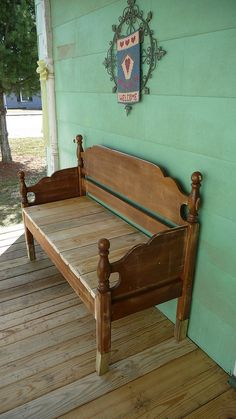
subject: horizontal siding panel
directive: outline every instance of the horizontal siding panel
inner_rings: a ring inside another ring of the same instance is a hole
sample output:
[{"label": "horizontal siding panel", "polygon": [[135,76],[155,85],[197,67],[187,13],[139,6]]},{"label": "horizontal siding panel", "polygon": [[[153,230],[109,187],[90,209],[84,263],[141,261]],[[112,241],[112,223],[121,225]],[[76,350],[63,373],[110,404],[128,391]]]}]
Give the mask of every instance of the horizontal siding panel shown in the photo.
[{"label": "horizontal siding panel", "polygon": [[164,40],[178,38],[227,29],[230,27],[236,27],[236,4],[235,0],[201,0],[195,1],[183,0],[179,1],[167,0],[152,0],[151,10],[153,10],[156,21],[157,30],[155,28],[155,34],[159,40]]},{"label": "horizontal siding panel", "polygon": [[[118,17],[122,14],[123,8],[121,5],[121,2],[116,2],[109,7],[103,8],[81,18],[78,23],[76,29],[76,46],[77,44],[76,56],[80,56],[106,51],[109,47],[109,42],[113,39],[114,33],[112,30],[112,25],[118,22]],[[122,2],[124,6],[126,2]]]},{"label": "horizontal siding panel", "polygon": [[[56,82],[56,90],[61,92],[96,93],[111,93],[114,83],[110,82],[110,77],[107,73],[103,64],[105,53],[98,53],[100,54],[95,54],[63,60],[57,63],[55,76]],[[91,69],[95,70],[91,78]]]},{"label": "horizontal siding panel", "polygon": [[[118,1],[100,0],[93,11],[93,5],[94,1],[85,2],[74,2],[71,0],[67,3],[63,0],[59,0],[61,4],[52,7],[52,13],[54,44],[54,57],[57,59],[56,47],[72,42],[76,42],[76,47],[75,56],[81,56],[101,52],[106,52],[109,46],[109,41],[112,40],[114,34],[110,25],[118,23],[118,17],[122,14],[123,10],[126,5],[126,1]],[[151,9],[155,18],[151,23],[154,35],[160,43],[171,39],[182,38],[180,42],[184,43],[186,37],[191,37],[202,34],[224,30],[230,28],[236,28],[236,4],[234,0],[227,0],[223,4],[221,0],[214,1],[210,0],[197,2],[191,2],[188,0],[183,0],[180,2],[174,2],[170,0],[145,1],[145,5],[139,7],[144,10],[144,16]],[[55,16],[56,9],[61,15],[60,23],[54,24],[57,20]],[[88,7],[89,11],[84,14],[84,4]],[[218,58],[220,58],[223,51],[219,48]],[[106,3],[106,7],[99,6],[99,3]],[[184,25],[183,24],[183,16],[185,16]],[[74,3],[70,8],[70,2]],[[196,16],[202,17],[198,20]],[[170,7],[166,4],[170,2]],[[62,39],[64,35],[67,39]],[[73,39],[68,41],[68,37]],[[199,55],[202,51],[198,51]],[[228,8],[225,3],[228,3]]]},{"label": "horizontal siding panel", "polygon": [[[56,92],[60,91],[61,92],[65,91],[66,92],[75,92],[75,90],[76,80],[78,76],[77,73],[80,73],[79,72],[75,65],[75,61],[72,57],[61,61],[56,63],[55,66],[55,84]],[[58,98],[58,94],[56,93],[56,94]]]},{"label": "horizontal siding panel", "polygon": [[[235,81],[236,67],[236,54],[232,55],[228,53],[228,49],[233,50],[236,43],[236,29],[221,32],[202,35],[193,38],[179,39],[166,42],[161,45],[166,49],[167,54],[162,61],[158,63],[157,69],[153,72],[153,76],[148,84],[152,95],[188,96],[207,97],[236,97],[236,85]],[[68,36],[67,40],[62,42],[61,47],[57,46],[55,56],[58,59],[65,59],[56,65],[56,69],[57,91],[63,91],[97,93],[110,93],[114,84],[111,80],[103,64],[106,55],[106,51],[101,52],[78,57],[73,60],[68,60],[71,48],[74,57],[74,36]],[[73,84],[67,84],[69,74],[73,73]],[[96,69],[93,74],[91,78],[91,69]],[[61,54],[65,48],[64,56]],[[62,33],[59,30],[61,38]]]},{"label": "horizontal siding panel", "polygon": [[[235,302],[233,302],[232,295],[236,295],[236,284],[235,277],[228,274],[223,270],[218,269],[218,267],[210,263],[206,256],[202,258],[200,254],[197,275],[195,279],[194,292],[194,300],[199,302],[201,305],[205,306],[207,310],[216,311],[218,316],[227,324],[231,327],[235,326],[236,310]],[[227,304],[222,304],[222,296],[227,302]],[[210,278],[209,276],[209,272],[211,272]],[[216,306],[218,310],[215,310]]]},{"label": "horizontal siding panel", "polygon": [[76,0],[51,0],[51,4],[52,26],[54,27],[60,25],[64,23],[88,14],[98,9],[103,8],[112,4],[116,2],[120,2],[120,0],[84,0],[80,1]]},{"label": "horizontal siding panel", "polygon": [[[207,260],[209,264],[213,265],[220,271],[225,273],[232,278],[236,276],[235,249],[236,227],[236,221],[232,221],[223,217],[218,216],[214,214],[208,214],[203,212],[201,219],[202,220],[201,235],[201,245],[200,258],[202,269],[203,271],[205,268],[205,260]],[[212,275],[212,280],[215,278]],[[236,304],[235,309],[236,311]]]},{"label": "horizontal siding panel", "polygon": [[[62,59],[60,52],[63,47],[66,49],[66,45],[74,45],[75,47],[76,35],[76,31],[77,21],[73,20],[71,21],[53,29],[53,50],[54,60],[56,61]],[[75,49],[74,51],[74,56],[75,54]]]},{"label": "horizontal siding panel", "polygon": [[[195,154],[169,147],[168,148],[153,143],[135,140],[125,137],[121,143],[119,136],[119,142],[117,137],[109,133],[106,135],[103,131],[100,135],[103,139],[102,144],[120,149],[126,152],[140,156],[157,164],[167,169],[170,176],[174,176],[183,183],[187,191],[189,191],[190,185],[190,176],[193,171],[200,170],[203,174],[204,179],[202,191],[203,201],[203,213],[213,214],[236,221],[236,207],[235,194],[232,180],[236,178],[236,164],[227,162],[201,155]],[[90,134],[91,130],[86,127],[82,126],[87,138],[89,138],[88,144],[97,142],[96,134]],[[179,163],[184,161],[184,165]],[[80,121],[78,116],[78,123]]]},{"label": "horizontal siding panel", "polygon": [[167,54],[158,64],[157,68],[153,73],[153,78],[149,83],[151,94],[176,95],[188,96],[231,97],[236,97],[236,84],[235,80],[236,70],[236,55],[228,52],[234,50],[236,43],[236,29],[232,29],[223,31],[200,35],[183,39],[177,39],[160,43],[167,52]]},{"label": "horizontal siding panel", "polygon": [[194,342],[198,342],[198,345],[213,359],[221,366],[223,361],[223,367],[227,372],[232,374],[235,360],[236,337],[235,328],[235,321],[233,325],[231,325],[222,318],[221,306],[227,305],[224,296],[224,290],[222,290],[222,296],[220,301],[213,300],[216,303],[220,303],[220,308],[219,306],[209,309],[197,300],[197,292],[195,293],[191,312],[191,317],[188,335]]},{"label": "horizontal siding panel", "polygon": [[[235,141],[236,121],[235,117],[236,111],[236,99],[197,98],[185,97],[145,96],[142,103],[134,105],[134,109],[127,118],[123,105],[117,103],[116,94],[102,94],[63,92],[57,92],[57,107],[61,120],[71,123],[78,123],[85,127],[91,127],[123,136],[143,140],[166,147],[173,147],[181,152],[185,151],[228,161],[232,163],[236,162],[236,156],[233,152]],[[74,109],[79,109],[75,113]]]}]

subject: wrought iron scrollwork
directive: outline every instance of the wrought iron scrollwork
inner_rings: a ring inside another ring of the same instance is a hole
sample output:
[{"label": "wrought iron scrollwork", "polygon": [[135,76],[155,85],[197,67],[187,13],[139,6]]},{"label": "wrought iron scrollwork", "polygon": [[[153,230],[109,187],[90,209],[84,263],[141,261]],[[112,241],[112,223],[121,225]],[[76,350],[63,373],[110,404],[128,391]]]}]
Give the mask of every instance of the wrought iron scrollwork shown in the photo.
[{"label": "wrought iron scrollwork", "polygon": [[[149,24],[152,18],[152,12],[149,11],[146,18],[144,18],[144,13],[136,3],[136,0],[127,0],[128,6],[123,10],[123,14],[118,19],[118,25],[114,24],[111,26],[114,33],[112,41],[110,41],[107,55],[103,63],[111,80],[114,84],[112,91],[114,94],[117,90],[117,75],[116,44],[118,39],[123,36],[127,36],[138,30],[140,31],[141,47],[141,70],[140,93],[149,94],[150,90],[147,85],[149,80],[152,78],[152,74],[156,67],[158,62],[166,53],[166,52],[163,48],[158,46],[157,39],[153,37],[154,31],[150,28]],[[130,111],[132,106],[127,105],[127,115]]]}]

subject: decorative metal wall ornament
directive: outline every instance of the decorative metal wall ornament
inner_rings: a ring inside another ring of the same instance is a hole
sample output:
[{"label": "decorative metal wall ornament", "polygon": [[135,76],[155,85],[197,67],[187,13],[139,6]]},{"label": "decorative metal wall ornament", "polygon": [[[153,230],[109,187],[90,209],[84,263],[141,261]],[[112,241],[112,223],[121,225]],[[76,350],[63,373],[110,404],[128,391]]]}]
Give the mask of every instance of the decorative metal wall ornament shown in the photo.
[{"label": "decorative metal wall ornament", "polygon": [[[160,59],[166,54],[165,50],[157,45],[157,40],[153,37],[154,31],[148,26],[152,18],[152,11],[148,12],[146,19],[144,17],[144,13],[136,4],[136,0],[127,0],[128,5],[124,10],[122,16],[120,16],[118,25],[112,25],[112,29],[114,33],[113,39],[109,44],[110,46],[108,50],[107,55],[103,63],[110,77],[110,80],[114,82],[112,92],[118,92],[118,102],[125,103],[125,108],[127,116],[132,108],[131,104],[140,100],[141,94],[149,94],[150,90],[147,84]],[[133,44],[138,45],[135,50]],[[121,54],[124,49],[128,51]],[[137,70],[137,60],[139,68]],[[134,54],[130,48],[133,48]],[[138,84],[138,92],[136,89]],[[132,42],[136,36],[135,41]]]}]

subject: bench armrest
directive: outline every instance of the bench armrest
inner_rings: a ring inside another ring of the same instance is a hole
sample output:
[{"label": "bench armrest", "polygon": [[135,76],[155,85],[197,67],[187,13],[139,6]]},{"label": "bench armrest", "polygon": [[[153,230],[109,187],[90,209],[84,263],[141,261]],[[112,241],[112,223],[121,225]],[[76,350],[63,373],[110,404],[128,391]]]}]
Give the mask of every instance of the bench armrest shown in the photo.
[{"label": "bench armrest", "polygon": [[[110,243],[105,238],[99,241],[100,258],[98,266],[98,277],[99,279],[98,292],[110,292],[112,304],[112,319],[115,320],[140,309],[144,309],[153,305],[161,303],[170,299],[179,297],[182,292],[183,281],[182,280],[185,262],[185,258],[188,226],[182,226],[156,234],[147,243],[138,245],[134,247],[118,261],[110,263],[108,257]],[[109,286],[109,275],[116,272],[119,274],[119,281],[112,287]]]},{"label": "bench armrest", "polygon": [[[76,167],[59,170],[55,172],[49,177],[48,176],[43,178],[36,184],[31,186],[26,186],[25,179],[25,174],[23,171],[19,172],[20,190],[22,207],[24,207],[51,202],[77,197],[85,194],[85,191],[83,183],[83,176],[82,172],[83,168],[83,158],[82,160],[83,148],[82,143],[83,139],[81,135],[77,135],[73,141],[77,144],[77,154],[78,166]],[[28,193],[34,196],[33,198],[29,199]]]},{"label": "bench armrest", "polygon": [[[23,171],[19,172],[20,190],[22,206],[24,207],[29,206],[51,202],[76,197],[81,195],[80,190],[80,181],[78,167],[69,168],[60,170],[52,174],[52,176],[42,178],[39,182],[34,185],[30,186],[26,186],[25,179],[25,174]],[[28,193],[34,194],[34,199],[29,199]]]}]

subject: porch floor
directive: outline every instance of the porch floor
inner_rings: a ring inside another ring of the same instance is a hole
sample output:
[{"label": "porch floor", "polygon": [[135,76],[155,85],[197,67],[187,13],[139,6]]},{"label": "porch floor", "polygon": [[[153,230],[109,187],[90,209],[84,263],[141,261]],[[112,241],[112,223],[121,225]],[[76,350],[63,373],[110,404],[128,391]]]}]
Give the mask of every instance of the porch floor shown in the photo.
[{"label": "porch floor", "polygon": [[95,372],[95,322],[79,299],[38,245],[37,248],[37,259],[34,263],[27,260],[22,225],[0,230],[0,412],[0,418],[20,418],[49,419],[61,417],[65,419],[90,419],[95,417],[100,419],[129,418],[236,418],[236,392],[227,383],[228,375],[202,351],[188,339],[178,344],[173,337],[173,324],[154,308],[130,316],[114,323],[112,329],[112,363],[110,372],[99,378]]}]

